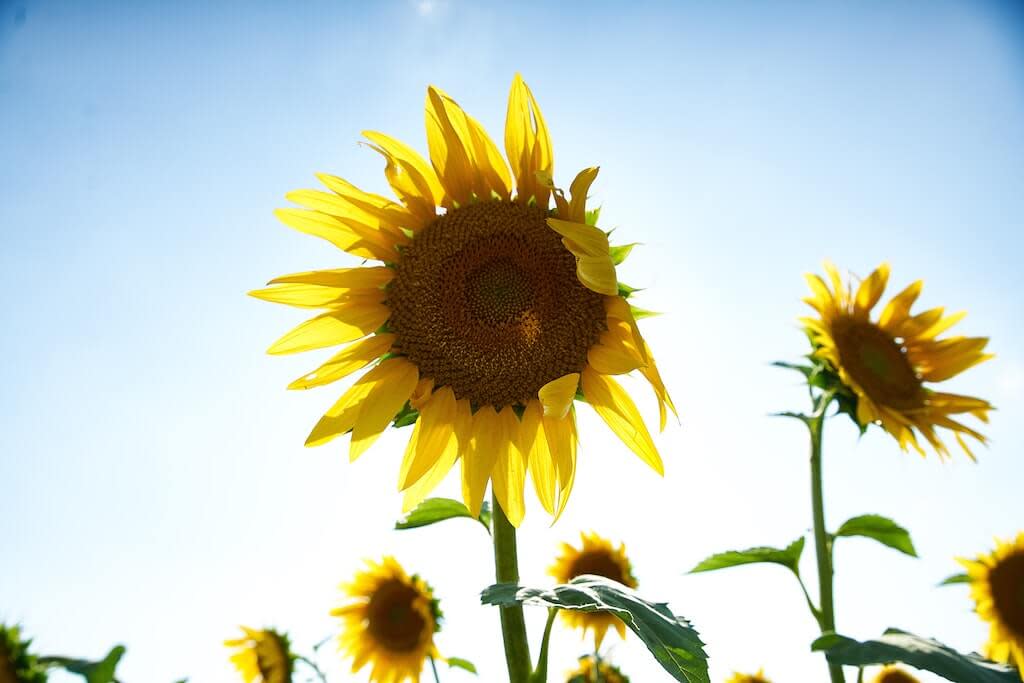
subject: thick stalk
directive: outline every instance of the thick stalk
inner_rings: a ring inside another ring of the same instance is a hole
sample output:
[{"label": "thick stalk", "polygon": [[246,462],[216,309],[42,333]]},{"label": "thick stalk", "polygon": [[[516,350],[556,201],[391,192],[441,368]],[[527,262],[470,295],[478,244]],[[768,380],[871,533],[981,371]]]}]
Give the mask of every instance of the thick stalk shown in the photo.
[{"label": "thick stalk", "polygon": [[[530,656],[522,605],[499,607],[506,660],[510,683],[527,683],[531,672]],[[493,541],[496,578],[498,583],[518,584],[519,578],[515,529],[509,521],[499,504],[497,498],[492,496],[493,520]]]},{"label": "thick stalk", "polygon": [[[827,401],[822,404],[816,414],[807,420],[811,443],[811,455],[810,460],[811,470],[813,522],[819,586],[819,621],[822,634],[835,631],[834,603],[833,598],[833,574],[831,544],[825,525],[822,468],[822,434],[826,415]],[[846,683],[841,665],[828,663],[832,683]]]}]

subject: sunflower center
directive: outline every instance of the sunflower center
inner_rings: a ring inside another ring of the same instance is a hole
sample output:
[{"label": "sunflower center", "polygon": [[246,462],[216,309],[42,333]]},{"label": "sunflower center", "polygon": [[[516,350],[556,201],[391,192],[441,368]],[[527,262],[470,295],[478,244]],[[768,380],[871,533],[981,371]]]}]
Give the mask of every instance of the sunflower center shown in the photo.
[{"label": "sunflower center", "polygon": [[606,552],[586,552],[579,555],[573,562],[570,569],[570,573],[572,577],[588,574],[601,576],[625,585],[630,585],[630,578],[626,576],[620,564]]},{"label": "sunflower center", "polygon": [[1024,552],[1018,552],[1003,559],[992,569],[989,578],[994,606],[1002,622],[1019,638],[1024,638]]},{"label": "sunflower center", "polygon": [[558,234],[547,226],[545,210],[504,201],[486,201],[453,209],[419,232],[399,258],[386,301],[392,312],[389,325],[397,337],[396,346],[419,368],[421,376],[434,379],[435,386],[451,386],[458,399],[468,398],[474,407],[523,404],[536,397],[540,388],[550,381],[585,368],[587,352],[607,326],[602,296],[585,288],[576,277],[574,256],[564,247]]},{"label": "sunflower center", "polygon": [[833,334],[839,353],[842,366],[872,399],[882,404],[900,408],[911,408],[921,405],[921,381],[912,367],[902,346],[887,333],[872,323],[846,319],[836,321],[833,328]]},{"label": "sunflower center", "polygon": [[368,631],[380,645],[390,651],[401,653],[414,651],[419,645],[427,626],[426,618],[415,607],[415,602],[420,596],[416,590],[401,581],[393,580],[380,585],[370,599],[367,609]]}]

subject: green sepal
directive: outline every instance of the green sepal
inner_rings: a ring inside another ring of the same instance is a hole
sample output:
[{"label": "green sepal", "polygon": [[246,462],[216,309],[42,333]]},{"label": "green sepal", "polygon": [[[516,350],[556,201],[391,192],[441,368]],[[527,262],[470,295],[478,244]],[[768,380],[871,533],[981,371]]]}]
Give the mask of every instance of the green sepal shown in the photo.
[{"label": "green sepal", "polygon": [[846,537],[859,536],[873,539],[882,544],[913,557],[918,557],[908,531],[890,519],[879,515],[868,514],[851,518],[842,524],[835,533],[834,537]]},{"label": "green sepal", "polygon": [[456,657],[447,657],[445,660],[450,668],[459,668],[475,675],[478,673],[474,664],[468,660]]},{"label": "green sepal", "polygon": [[779,361],[773,362],[773,366],[797,371],[803,375],[809,387],[825,392],[830,392],[833,396],[833,400],[837,408],[837,414],[844,414],[848,416],[862,435],[867,431],[867,425],[861,425],[857,418],[857,398],[853,391],[843,383],[836,372],[830,367],[828,363],[808,356],[809,365],[788,363]]},{"label": "green sepal", "polygon": [[412,407],[408,400],[403,407],[395,417],[392,423],[392,427],[399,428],[411,425],[415,423],[419,416],[418,410]]},{"label": "green sepal", "polygon": [[590,226],[596,226],[597,222],[598,222],[601,210],[601,207],[597,207],[590,210],[585,211],[585,223]]},{"label": "green sepal", "polygon": [[805,538],[801,537],[783,549],[764,546],[737,551],[728,551],[710,556],[689,571],[690,574],[722,569],[749,564],[760,563],[772,563],[785,566],[799,576],[799,563],[805,543]]},{"label": "green sepal", "polygon": [[611,257],[614,265],[619,265],[624,262],[631,252],[633,248],[639,244],[635,242],[618,246],[611,246],[609,249],[609,254]]},{"label": "green sepal", "polygon": [[30,652],[31,639],[22,640],[20,627],[16,625],[10,626],[0,623],[0,665],[10,667],[18,683],[46,683],[47,677],[46,666],[37,656]]},{"label": "green sepal", "polygon": [[972,582],[968,574],[964,573],[958,573],[947,577],[940,582],[938,586],[954,585],[959,584],[968,584]]},{"label": "green sepal", "polygon": [[395,524],[395,530],[406,530],[431,525],[445,520],[464,517],[477,520],[490,532],[491,513],[488,504],[484,502],[479,517],[474,517],[469,510],[462,502],[446,498],[427,498]]},{"label": "green sepal", "polygon": [[624,298],[624,299],[628,299],[632,294],[638,291],[643,291],[639,288],[632,287],[620,281],[617,284],[618,291],[618,295]]},{"label": "green sepal", "polygon": [[1015,669],[989,661],[975,654],[962,654],[935,640],[921,637],[890,627],[880,638],[861,642],[836,634],[827,634],[814,641],[810,648],[815,651],[824,651],[828,660],[835,664],[863,667],[873,665],[901,662],[917,668],[934,673],[954,683],[1020,683],[1020,677]]},{"label": "green sepal", "polygon": [[636,320],[662,315],[661,312],[644,309],[631,305],[630,310],[633,317]]},{"label": "green sepal", "polygon": [[644,643],[663,669],[677,681],[684,683],[710,683],[706,654],[699,636],[687,620],[672,613],[667,604],[650,602],[641,598],[629,588],[603,577],[583,575],[549,589],[526,588],[512,584],[495,584],[484,590],[480,598],[484,604],[503,606],[525,604],[588,612],[607,611],[623,621]]}]

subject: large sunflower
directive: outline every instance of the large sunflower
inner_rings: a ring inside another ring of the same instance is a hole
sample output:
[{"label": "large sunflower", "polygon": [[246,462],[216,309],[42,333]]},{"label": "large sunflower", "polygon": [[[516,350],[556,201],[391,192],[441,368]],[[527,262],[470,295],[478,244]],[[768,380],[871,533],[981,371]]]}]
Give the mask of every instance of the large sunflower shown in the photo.
[{"label": "large sunflower", "polygon": [[352,582],[341,586],[351,600],[330,613],[343,619],[343,630],[339,637],[339,649],[352,659],[352,672],[360,671],[368,662],[372,665],[370,680],[374,682],[401,683],[407,680],[417,682],[427,657],[439,659],[433,639],[440,626],[441,612],[429,585],[417,576],[409,576],[393,557],[385,557],[378,563],[367,561],[367,568],[356,575]]},{"label": "large sunflower", "polygon": [[895,666],[884,666],[872,680],[872,683],[920,683],[919,679],[913,676],[905,670]]},{"label": "large sunflower", "polygon": [[566,683],[615,683],[629,683],[630,679],[617,668],[604,659],[597,660],[593,655],[586,655],[579,658],[578,667],[567,674]]},{"label": "large sunflower", "polygon": [[31,641],[23,639],[18,626],[6,626],[0,622],[0,683],[45,683],[47,679],[46,668],[38,662],[37,657],[29,651]]},{"label": "large sunflower", "polygon": [[307,446],[320,445],[351,431],[350,458],[354,461],[393,422],[416,421],[399,474],[407,511],[424,498],[461,458],[464,501],[474,514],[479,513],[488,480],[508,518],[517,526],[524,514],[523,491],[526,472],[530,471],[542,506],[556,517],[564,508],[574,481],[577,437],[573,401],[582,397],[640,458],[661,474],[662,461],[635,404],[613,376],[639,370],[655,389],[663,429],[668,409],[676,412],[625,297],[632,290],[617,283],[616,266],[630,246],[613,247],[586,208],[587,193],[599,169],[587,168],[572,181],[569,199],[553,185],[553,155],[547,127],[531,92],[517,74],[510,91],[504,143],[513,173],[481,125],[438,88],[427,89],[426,125],[430,164],[407,145],[378,132],[363,132],[371,147],[386,159],[385,175],[400,202],[362,191],[339,177],[318,175],[330,191],[299,190],[285,196],[306,209],[278,209],[277,216],[290,227],[325,239],[355,257],[376,260],[380,265],[298,273],[277,278],[252,295],[273,302],[324,310],[271,345],[269,353],[284,354],[349,344],[324,364],[293,382],[288,388],[306,389],[331,383],[373,364],[324,415],[307,438]]},{"label": "large sunflower", "polygon": [[991,404],[979,398],[935,391],[924,385],[949,379],[992,356],[983,352],[989,339],[972,337],[937,337],[964,317],[963,312],[945,316],[944,308],[934,308],[912,316],[910,310],[922,290],[922,281],[915,282],[891,299],[876,322],[869,315],[883,295],[889,276],[889,266],[884,263],[861,282],[855,293],[849,284],[844,284],[835,266],[826,262],[825,267],[831,281],[831,287],[818,275],[806,275],[813,294],[803,300],[819,312],[819,318],[801,318],[815,348],[813,357],[826,362],[856,399],[856,419],[860,425],[878,424],[896,439],[903,451],[911,446],[924,455],[916,435],[921,434],[942,458],[950,454],[937,433],[937,428],[949,429],[969,457],[974,458],[962,435],[969,436],[984,444],[986,437],[951,416],[967,413],[985,422]]},{"label": "large sunflower", "polygon": [[971,587],[971,594],[976,604],[976,611],[990,626],[989,639],[983,651],[986,657],[995,661],[1012,664],[1020,671],[1024,681],[1024,532],[1020,532],[1014,541],[1005,542],[997,539],[997,547],[992,553],[980,556],[973,560],[959,559],[967,570]]},{"label": "large sunflower", "polygon": [[294,666],[294,659],[287,636],[272,629],[252,629],[242,625],[243,637],[224,641],[226,646],[234,650],[230,658],[246,683],[291,683]]},{"label": "large sunflower", "polygon": [[[581,533],[582,546],[577,548],[563,541],[560,554],[548,572],[560,583],[567,583],[578,576],[589,574],[605,577],[631,588],[637,588],[637,583],[623,543],[616,547],[609,541],[590,531],[590,533]],[[625,638],[626,627],[620,618],[606,612],[586,612],[570,610],[561,610],[561,617],[569,627],[582,629],[585,637],[587,630],[594,631],[595,649],[599,649],[607,630],[614,627],[621,637]]]}]

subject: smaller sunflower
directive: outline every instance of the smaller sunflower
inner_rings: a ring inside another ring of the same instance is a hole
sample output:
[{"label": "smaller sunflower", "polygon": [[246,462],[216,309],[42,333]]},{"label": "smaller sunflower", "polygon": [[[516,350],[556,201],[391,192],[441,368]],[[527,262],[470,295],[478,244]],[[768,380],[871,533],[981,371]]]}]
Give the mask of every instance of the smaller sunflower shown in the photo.
[{"label": "smaller sunflower", "polygon": [[10,626],[0,623],[0,683],[45,683],[47,679],[46,670],[38,661],[36,656],[28,652],[31,641],[22,639],[19,626]]},{"label": "smaller sunflower", "polygon": [[224,641],[225,646],[236,651],[229,657],[246,683],[291,683],[295,656],[290,649],[290,643],[287,636],[272,629],[252,629],[242,625],[243,637]]},{"label": "smaller sunflower", "polygon": [[997,548],[991,553],[980,555],[975,560],[957,559],[967,570],[971,587],[971,595],[976,604],[976,611],[990,626],[989,639],[982,651],[985,656],[994,661],[1011,664],[1024,673],[1024,532],[1020,532],[1014,541],[1003,541],[996,539]]},{"label": "smaller sunflower", "polygon": [[963,312],[945,316],[945,308],[934,308],[912,316],[910,310],[922,290],[922,280],[914,282],[890,300],[876,321],[871,320],[870,313],[882,296],[888,282],[890,267],[884,263],[861,282],[855,293],[850,284],[844,284],[836,267],[826,261],[825,266],[832,288],[818,275],[806,275],[813,295],[803,300],[819,313],[819,318],[800,318],[815,349],[811,357],[826,363],[855,401],[854,417],[862,428],[876,423],[893,436],[904,451],[911,447],[924,455],[917,436],[923,436],[941,458],[949,457],[948,449],[937,433],[937,428],[949,430],[970,459],[974,457],[963,436],[969,436],[984,445],[985,436],[952,417],[969,413],[985,423],[992,404],[980,398],[936,391],[924,385],[950,379],[993,356],[984,352],[989,339],[980,337],[937,337],[965,317]]},{"label": "smaller sunflower", "polygon": [[894,666],[885,666],[876,676],[871,683],[921,683],[918,679],[902,669]]},{"label": "smaller sunflower", "polygon": [[[625,545],[620,543],[617,549],[609,540],[592,533],[581,533],[582,547],[577,548],[567,543],[561,543],[561,553],[548,572],[560,583],[567,583],[578,576],[589,574],[607,578],[631,588],[636,588],[638,584],[632,572],[631,564],[626,554]],[[569,627],[582,629],[585,637],[587,630],[593,630],[595,641],[595,648],[599,648],[608,629],[614,627],[621,638],[625,638],[626,628],[622,620],[607,612],[588,612],[561,610],[561,618]]]},{"label": "smaller sunflower", "polygon": [[733,675],[724,683],[772,683],[764,676],[763,669],[754,674],[745,674],[734,672]]},{"label": "smaller sunflower", "polygon": [[339,637],[339,649],[352,659],[352,672],[357,672],[368,663],[372,665],[370,682],[401,683],[405,681],[417,682],[427,658],[440,659],[433,640],[435,633],[439,631],[442,614],[430,586],[417,575],[409,576],[393,557],[385,557],[378,563],[368,560],[366,569],[358,573],[350,583],[342,584],[341,588],[352,600],[330,613],[343,619],[343,630]]},{"label": "smaller sunflower", "polygon": [[598,660],[592,655],[586,655],[579,658],[579,664],[577,668],[567,674],[566,683],[610,683],[629,683],[629,678],[622,673],[619,669],[603,659]]}]

